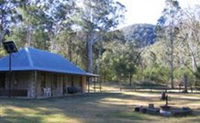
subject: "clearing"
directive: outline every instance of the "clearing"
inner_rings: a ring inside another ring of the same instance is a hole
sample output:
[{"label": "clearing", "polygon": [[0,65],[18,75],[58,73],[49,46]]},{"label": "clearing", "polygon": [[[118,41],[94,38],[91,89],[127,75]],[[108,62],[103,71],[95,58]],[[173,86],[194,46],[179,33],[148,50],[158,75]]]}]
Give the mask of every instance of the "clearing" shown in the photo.
[{"label": "clearing", "polygon": [[108,92],[109,88],[104,88],[106,92],[102,93],[97,93],[56,98],[48,99],[31,100],[19,99],[0,99],[0,123],[8,123],[12,122],[17,123],[75,123],[112,123],[110,122],[116,123],[120,122],[124,123],[151,122],[153,123],[158,122],[165,122],[169,123],[178,122],[184,123],[193,122],[200,122],[200,94],[185,94],[171,93],[169,94],[170,100],[169,104],[175,106],[188,106],[194,110],[194,115],[185,117],[171,117],[169,118],[138,113],[133,111],[135,105],[147,105],[150,103],[154,103],[156,107],[165,104],[165,102],[160,100],[160,93],[156,92],[118,92],[112,89]]}]

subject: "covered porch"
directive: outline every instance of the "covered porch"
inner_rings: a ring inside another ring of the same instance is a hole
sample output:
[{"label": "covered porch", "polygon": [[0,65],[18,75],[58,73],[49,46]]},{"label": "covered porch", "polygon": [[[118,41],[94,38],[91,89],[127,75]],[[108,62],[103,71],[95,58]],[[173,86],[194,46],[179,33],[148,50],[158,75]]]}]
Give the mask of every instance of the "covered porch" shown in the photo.
[{"label": "covered porch", "polygon": [[[51,97],[55,97],[68,95],[73,93],[69,93],[69,88],[72,87],[76,89],[76,93],[85,93],[87,89],[87,81],[86,81],[88,77],[87,76],[68,74],[54,73],[50,72],[36,71],[13,71],[11,77],[12,75],[11,79],[9,73],[10,72],[0,72],[0,96],[3,97],[19,97],[34,98]],[[11,80],[9,80],[10,77]]]},{"label": "covered porch", "polygon": [[33,48],[24,48],[9,56],[6,56],[0,59],[0,96],[19,97],[37,98],[42,97],[50,97],[61,96],[74,93],[82,93],[86,92],[87,88],[87,82],[88,78],[97,75],[90,73],[88,73],[79,67],[63,57],[57,54],[42,50]]}]

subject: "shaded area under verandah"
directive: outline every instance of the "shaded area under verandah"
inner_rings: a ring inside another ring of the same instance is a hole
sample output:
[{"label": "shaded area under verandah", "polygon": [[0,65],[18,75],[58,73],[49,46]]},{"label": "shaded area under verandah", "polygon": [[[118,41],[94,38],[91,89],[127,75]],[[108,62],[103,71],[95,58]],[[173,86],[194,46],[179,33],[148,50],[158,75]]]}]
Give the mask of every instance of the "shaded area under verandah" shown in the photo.
[{"label": "shaded area under verandah", "polygon": [[102,84],[101,77],[99,75],[95,74],[91,74],[91,76],[87,78],[87,91],[88,93],[92,92],[96,93],[94,92],[101,92],[102,90]]}]

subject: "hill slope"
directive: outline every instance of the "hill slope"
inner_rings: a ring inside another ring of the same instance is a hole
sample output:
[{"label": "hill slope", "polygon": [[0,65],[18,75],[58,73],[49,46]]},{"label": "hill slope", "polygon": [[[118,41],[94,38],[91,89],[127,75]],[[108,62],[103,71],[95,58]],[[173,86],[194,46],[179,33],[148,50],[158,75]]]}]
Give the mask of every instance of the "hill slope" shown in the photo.
[{"label": "hill slope", "polygon": [[138,47],[144,47],[150,45],[154,43],[156,38],[155,27],[155,25],[147,24],[135,24],[127,27],[125,27],[121,29],[124,33],[124,35],[127,41],[135,42]]}]

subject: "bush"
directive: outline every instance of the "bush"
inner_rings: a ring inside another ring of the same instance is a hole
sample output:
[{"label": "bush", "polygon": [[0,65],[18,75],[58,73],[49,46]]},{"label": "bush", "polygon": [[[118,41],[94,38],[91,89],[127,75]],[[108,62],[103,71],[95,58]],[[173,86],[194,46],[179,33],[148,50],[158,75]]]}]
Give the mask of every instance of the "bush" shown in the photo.
[{"label": "bush", "polygon": [[164,88],[167,86],[162,84],[157,83],[154,81],[143,80],[142,82],[141,80],[141,82],[137,84],[139,86],[151,88],[157,88],[155,87],[160,88]]},{"label": "bush", "polygon": [[140,69],[135,76],[137,76],[137,79],[144,80],[144,79],[146,80],[155,81],[157,83],[161,83],[163,84],[167,82],[168,81],[169,69],[165,67],[157,65],[155,66],[146,67],[143,71]]}]

